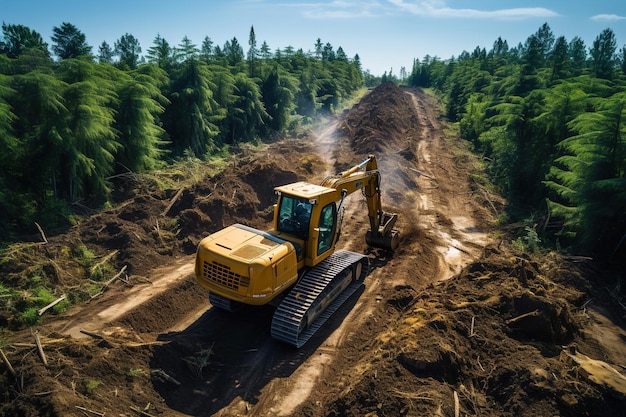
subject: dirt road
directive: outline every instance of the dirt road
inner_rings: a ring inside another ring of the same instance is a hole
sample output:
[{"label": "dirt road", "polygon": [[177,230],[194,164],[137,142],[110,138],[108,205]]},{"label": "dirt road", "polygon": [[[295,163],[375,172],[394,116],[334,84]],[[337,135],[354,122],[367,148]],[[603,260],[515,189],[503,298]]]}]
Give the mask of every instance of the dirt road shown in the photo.
[{"label": "dirt road", "polygon": [[[118,283],[89,304],[75,307],[62,317],[48,319],[38,330],[43,337],[48,366],[43,365],[27,333],[19,334],[5,351],[23,377],[19,384],[6,372],[2,375],[8,389],[2,415],[116,415],[267,416],[538,415],[607,415],[625,405],[619,371],[609,383],[592,370],[576,371],[582,352],[615,370],[626,355],[625,332],[591,307],[606,308],[599,297],[590,303],[590,286],[583,271],[557,256],[530,258],[509,251],[491,236],[495,219],[505,202],[469,178],[480,167],[458,139],[447,138],[436,100],[419,90],[402,90],[388,83],[371,92],[340,119],[306,139],[286,140],[254,155],[245,156],[219,176],[184,192],[155,199],[143,196],[76,229],[77,238],[102,247],[102,252],[120,248],[133,274],[149,278],[129,280],[133,287]],[[363,231],[368,228],[363,198],[353,195],[346,206],[341,247],[369,254],[373,268],[364,285],[302,349],[295,350],[269,338],[272,307],[246,308],[234,315],[213,309],[192,275],[194,245],[205,234],[237,221],[261,228],[268,227],[272,187],[299,179],[315,181],[360,162],[370,153],[376,153],[382,175],[383,205],[400,214],[401,246],[395,254],[367,250]],[[163,232],[149,240],[165,207],[180,227],[174,237]]]}]

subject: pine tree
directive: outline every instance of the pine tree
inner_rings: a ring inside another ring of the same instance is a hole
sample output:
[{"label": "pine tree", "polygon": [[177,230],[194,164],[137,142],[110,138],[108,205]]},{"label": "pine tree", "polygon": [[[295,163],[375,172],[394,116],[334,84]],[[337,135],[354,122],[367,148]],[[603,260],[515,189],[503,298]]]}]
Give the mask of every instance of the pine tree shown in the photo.
[{"label": "pine tree", "polygon": [[113,62],[113,57],[114,53],[112,49],[109,44],[105,41],[104,40],[100,46],[99,45],[98,61],[99,63],[112,64]]},{"label": "pine tree", "polygon": [[57,126],[60,153],[61,191],[66,200],[73,201],[86,198],[96,203],[106,202],[111,186],[106,178],[114,171],[114,156],[120,146],[116,139],[117,134],[113,126],[114,120],[113,104],[115,95],[110,75],[105,73],[107,69],[79,59],[68,59],[63,61],[59,70],[61,77],[68,85],[63,94],[63,101],[66,110]]},{"label": "pine tree", "polygon": [[256,36],[254,30],[253,25],[250,30],[249,39],[248,43],[249,47],[247,56],[248,68],[250,77],[254,77],[258,75],[257,72],[257,59],[259,52],[257,48]]},{"label": "pine tree", "polygon": [[61,59],[68,59],[91,55],[91,51],[92,47],[87,44],[85,34],[80,31],[77,27],[72,24],[64,22],[60,27],[54,27],[53,29],[52,42],[53,40],[52,51]]},{"label": "pine tree", "polygon": [[197,59],[200,53],[200,51],[195,44],[193,44],[191,40],[186,36],[184,36],[181,42],[176,49],[176,60],[179,62],[186,62]]},{"label": "pine tree", "polygon": [[591,56],[591,68],[596,77],[611,80],[614,76],[614,70],[616,58],[615,56],[616,46],[615,34],[612,30],[607,28],[594,40],[592,48],[590,52]]},{"label": "pine tree", "polygon": [[201,61],[192,59],[186,62],[172,74],[170,102],[164,115],[166,129],[170,136],[174,149],[175,155],[181,155],[188,150],[198,157],[204,157],[207,152],[215,151],[216,145],[214,141],[219,132],[212,118],[217,112],[217,104],[213,97],[214,86],[211,82],[212,78],[207,65]]},{"label": "pine tree", "polygon": [[568,237],[577,237],[579,248],[589,252],[606,254],[612,251],[626,232],[626,150],[626,138],[623,133],[626,128],[626,93],[618,93],[606,99],[593,99],[592,102],[597,110],[593,112],[584,112],[577,116],[568,126],[578,134],[562,141],[560,145],[565,154],[556,160],[550,171],[550,176],[546,184],[555,194],[556,198],[552,198],[550,204],[552,215],[563,219],[562,235]]},{"label": "pine tree", "polygon": [[48,46],[43,40],[39,33],[23,25],[17,25],[2,23],[2,37],[0,40],[0,54],[4,54],[13,59],[17,58],[24,52],[30,49],[35,49],[44,53],[47,58],[49,55]]},{"label": "pine tree", "polygon": [[227,113],[226,121],[228,128],[228,142],[231,144],[254,141],[265,124],[270,118],[261,99],[261,93],[258,85],[244,73],[240,72],[234,76],[234,99],[232,106]]},{"label": "pine tree", "polygon": [[160,90],[168,80],[165,72],[155,65],[142,65],[135,71],[129,74],[120,75],[120,80],[115,83],[119,86],[118,93],[118,103],[115,119],[115,127],[119,134],[118,140],[122,146],[116,155],[116,163],[123,167],[124,171],[142,172],[150,170],[159,166],[164,155],[165,137],[165,130],[159,126],[159,117],[164,111],[163,105],[167,100],[162,95]]},{"label": "pine tree", "polygon": [[272,69],[269,75],[263,82],[261,90],[266,110],[269,115],[271,120],[268,124],[270,130],[281,133],[286,129],[289,119],[290,114],[293,109],[293,92],[296,89],[297,81],[291,78],[286,74],[280,73],[278,67]]},{"label": "pine tree", "polygon": [[138,40],[132,35],[127,33],[114,43],[114,51],[117,56],[119,56],[119,63],[122,67],[126,67],[130,69],[136,69],[140,61],[140,55],[142,51]]},{"label": "pine tree", "polygon": [[166,40],[159,35],[158,33],[153,41],[153,46],[149,47],[147,51],[146,58],[148,63],[154,64],[163,70],[170,71],[174,62],[174,51]]}]

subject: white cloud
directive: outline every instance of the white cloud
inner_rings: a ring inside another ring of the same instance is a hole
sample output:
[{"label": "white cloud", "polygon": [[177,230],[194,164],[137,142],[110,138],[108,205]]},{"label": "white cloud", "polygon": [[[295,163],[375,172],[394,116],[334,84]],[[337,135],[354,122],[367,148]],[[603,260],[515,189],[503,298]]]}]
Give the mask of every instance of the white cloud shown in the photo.
[{"label": "white cloud", "polygon": [[333,18],[340,19],[374,17],[380,14],[376,12],[381,8],[380,2],[374,0],[370,1],[344,0],[335,0],[330,2],[316,2],[297,4],[289,4],[293,6],[305,8],[304,15],[309,18],[324,19]]},{"label": "white cloud", "polygon": [[591,20],[598,21],[614,21],[625,20],[626,16],[621,16],[613,14],[599,14],[594,16],[593,17],[592,15]]},{"label": "white cloud", "polygon": [[556,17],[559,14],[549,9],[540,7],[528,8],[514,8],[494,10],[483,10],[464,8],[466,9],[458,9],[447,7],[445,1],[440,0],[428,1],[422,1],[388,0],[388,2],[411,13],[419,16],[463,18],[478,19],[521,20],[519,19]]}]

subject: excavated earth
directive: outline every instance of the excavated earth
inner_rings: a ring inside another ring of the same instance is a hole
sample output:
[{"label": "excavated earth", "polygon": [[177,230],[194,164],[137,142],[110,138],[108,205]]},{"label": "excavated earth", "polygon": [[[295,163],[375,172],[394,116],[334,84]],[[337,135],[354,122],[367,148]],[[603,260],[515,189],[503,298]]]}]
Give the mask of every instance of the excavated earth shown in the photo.
[{"label": "excavated earth", "polygon": [[[65,234],[49,237],[47,243],[22,244],[11,254],[13,262],[3,266],[1,281],[26,279],[35,264],[57,284],[56,295],[84,286],[88,279],[68,255],[82,245],[121,272],[120,279],[98,284],[103,291],[59,314],[45,314],[40,326],[3,335],[2,350],[14,371],[0,361],[1,416],[618,416],[626,410],[626,337],[623,295],[612,276],[584,257],[515,252],[506,233],[496,230],[496,220],[507,204],[481,183],[480,163],[440,116],[437,100],[418,89],[401,89],[388,82],[368,93],[358,104],[318,131],[236,155],[222,172],[191,187],[138,193],[121,205],[85,219]],[[361,162],[369,153],[377,156],[382,177],[383,201],[386,210],[399,213],[400,247],[395,253],[368,249],[363,236],[368,227],[364,197],[352,194],[346,205],[341,247],[369,255],[372,269],[363,286],[302,349],[297,350],[270,339],[271,307],[246,308],[235,314],[211,309],[206,293],[193,279],[194,250],[201,238],[237,221],[263,230],[270,227],[275,186],[301,180],[316,181]],[[12,317],[0,316],[3,326],[12,326]]]}]

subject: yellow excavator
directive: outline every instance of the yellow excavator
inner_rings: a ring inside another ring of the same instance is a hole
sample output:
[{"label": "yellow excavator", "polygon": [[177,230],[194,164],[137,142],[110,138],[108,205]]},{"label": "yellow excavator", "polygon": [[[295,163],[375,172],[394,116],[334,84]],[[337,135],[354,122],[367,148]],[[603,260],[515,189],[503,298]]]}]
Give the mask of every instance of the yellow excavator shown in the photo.
[{"label": "yellow excavator", "polygon": [[273,338],[299,348],[304,344],[339,307],[358,289],[369,272],[369,259],[366,255],[344,250],[335,250],[340,234],[346,196],[360,189],[367,202],[370,227],[365,236],[367,245],[393,251],[399,246],[399,232],[394,227],[398,214],[384,212],[381,205],[380,174],[375,156],[370,155],[367,159],[348,170],[326,178],[318,185],[305,182],[298,182],[274,188],[278,198],[274,209],[273,230],[262,231],[240,224],[231,225],[201,240],[197,248],[195,274],[197,281],[209,291],[209,301],[215,307],[233,312],[243,305],[262,305],[270,303],[277,305],[272,321],[271,334]]}]

